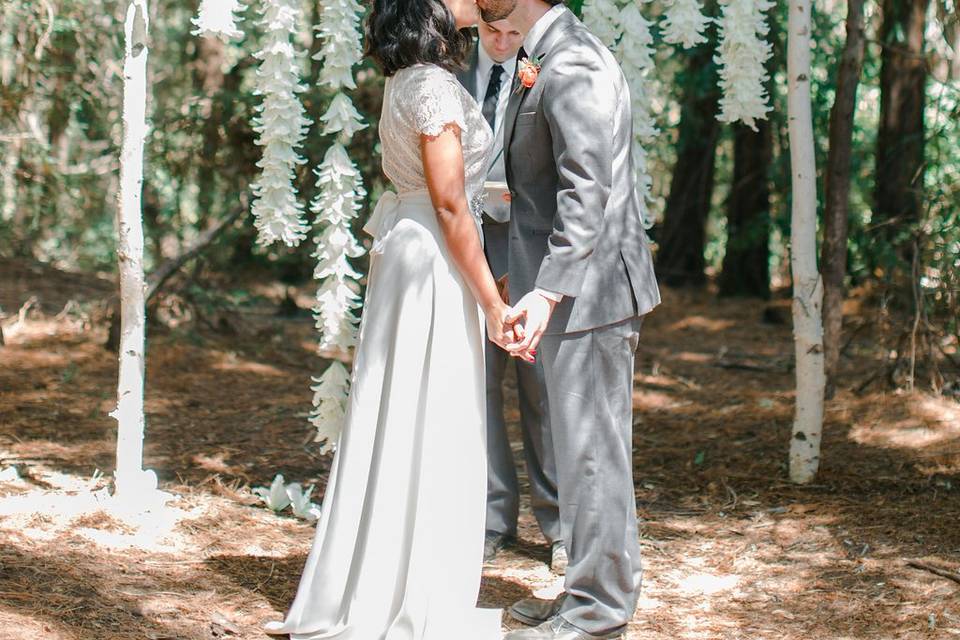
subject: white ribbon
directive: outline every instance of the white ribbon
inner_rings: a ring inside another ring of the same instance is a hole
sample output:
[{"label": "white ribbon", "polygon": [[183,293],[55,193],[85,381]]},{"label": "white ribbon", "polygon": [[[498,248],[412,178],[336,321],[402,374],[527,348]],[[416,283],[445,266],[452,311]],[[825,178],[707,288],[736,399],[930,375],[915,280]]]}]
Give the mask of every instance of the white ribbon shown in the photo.
[{"label": "white ribbon", "polygon": [[401,202],[400,198],[394,191],[385,191],[379,199],[373,213],[363,228],[364,232],[373,237],[374,241],[370,251],[371,254],[382,254],[387,236],[396,224]]}]

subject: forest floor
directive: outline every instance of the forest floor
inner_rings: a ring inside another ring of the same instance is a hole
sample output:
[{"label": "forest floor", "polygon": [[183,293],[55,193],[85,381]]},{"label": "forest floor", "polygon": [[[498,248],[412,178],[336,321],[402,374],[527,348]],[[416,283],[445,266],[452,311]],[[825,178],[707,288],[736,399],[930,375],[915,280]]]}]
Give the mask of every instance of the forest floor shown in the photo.
[{"label": "forest floor", "polygon": [[[311,542],[313,526],[286,514],[278,516],[260,505],[250,488],[268,485],[276,473],[322,491],[331,461],[311,442],[309,377],[320,371],[309,313],[290,308],[278,316],[285,289],[278,284],[223,295],[235,302],[234,312],[211,311],[187,323],[171,297],[166,327],[150,328],[147,372],[145,465],[158,473],[162,489],[173,495],[168,523],[143,531],[99,508],[94,491],[105,487],[114,461],[116,357],[102,347],[107,329],[94,310],[115,288],[109,280],[22,262],[0,261],[0,303],[6,340],[0,357],[0,640],[80,640],[264,638],[260,624],[280,617],[290,601]],[[645,564],[643,597],[627,636],[632,640],[727,639],[960,638],[960,583],[909,563],[916,561],[960,574],[960,404],[954,399],[891,391],[876,383],[860,394],[853,392],[886,362],[864,330],[849,343],[843,363],[843,387],[827,405],[821,473],[814,484],[798,488],[787,481],[785,465],[793,412],[792,342],[788,300],[770,303],[717,299],[713,294],[666,291],[665,302],[646,322],[636,368],[635,477]],[[480,604],[500,608],[523,596],[556,593],[560,583],[547,569],[547,550],[528,512],[523,512],[520,543],[486,568]],[[515,396],[511,392],[508,416],[516,430]],[[305,290],[292,296],[304,308],[310,300]],[[17,312],[32,296],[36,301],[18,318]]]}]

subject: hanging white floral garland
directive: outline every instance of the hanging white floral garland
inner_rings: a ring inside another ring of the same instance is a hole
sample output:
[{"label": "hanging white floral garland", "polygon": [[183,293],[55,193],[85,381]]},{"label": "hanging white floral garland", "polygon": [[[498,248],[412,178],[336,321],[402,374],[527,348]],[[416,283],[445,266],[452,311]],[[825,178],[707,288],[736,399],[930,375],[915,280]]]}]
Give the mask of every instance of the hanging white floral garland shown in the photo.
[{"label": "hanging white floral garland", "polygon": [[740,121],[756,131],[755,119],[766,119],[766,115],[771,109],[766,84],[769,79],[765,64],[772,52],[772,45],[764,39],[769,31],[765,13],[775,5],[769,0],[721,0],[722,14],[718,21],[721,40],[715,60],[719,66],[720,86],[723,92],[720,102],[719,120],[730,123]]},{"label": "hanging white floral garland", "polygon": [[653,39],[650,29],[650,22],[640,13],[639,4],[651,0],[629,0],[621,7],[613,0],[591,0],[583,4],[583,17],[585,25],[613,51],[619,61],[630,90],[634,133],[633,154],[643,209],[644,226],[648,227],[653,225],[646,206],[652,199],[652,178],[649,173],[646,146],[658,133],[652,111],[649,74],[653,67]]},{"label": "hanging white floral garland", "polygon": [[[323,63],[317,84],[337,91],[322,119],[324,135],[337,134],[337,139],[328,150],[320,166],[316,169],[318,194],[310,206],[320,230],[315,240],[317,246],[313,255],[317,260],[314,278],[321,281],[313,310],[317,328],[320,333],[319,349],[346,351],[354,345],[359,321],[356,312],[361,303],[356,282],[361,276],[350,264],[349,259],[361,256],[364,250],[351,232],[351,223],[361,207],[365,192],[359,170],[349,157],[345,145],[354,134],[365,127],[362,117],[344,90],[356,88],[352,70],[362,59],[360,20],[363,10],[357,0],[325,0],[316,30],[323,42],[315,58]],[[330,451],[335,445],[345,416],[350,377],[346,368],[336,359],[319,378],[313,377],[313,408],[309,420],[317,430],[316,441],[322,443],[322,451]]]},{"label": "hanging white floral garland", "polygon": [[584,25],[608,47],[613,50],[623,33],[619,20],[619,8],[614,0],[589,0],[584,2],[582,12]]},{"label": "hanging white floral garland", "polygon": [[297,199],[297,191],[293,184],[296,166],[306,161],[295,150],[300,146],[310,121],[305,115],[303,106],[296,94],[305,90],[299,79],[298,54],[293,44],[299,12],[297,0],[262,0],[263,17],[260,23],[265,29],[265,44],[262,50],[253,55],[262,61],[257,71],[255,93],[263,96],[253,128],[259,135],[255,143],[263,147],[263,155],[256,165],[262,169],[261,177],[251,186],[254,196],[252,207],[259,244],[266,245],[279,241],[288,246],[296,246],[305,238],[308,227],[303,214],[303,205]]},{"label": "hanging white floral garland", "polygon": [[704,15],[699,0],[672,0],[665,9],[665,14],[661,24],[661,31],[665,42],[672,44],[678,44],[687,49],[706,42],[707,38],[704,33],[711,20]]},{"label": "hanging white floral garland", "polygon": [[243,11],[246,7],[240,4],[239,0],[202,0],[197,17],[191,21],[197,28],[190,33],[204,37],[218,37],[225,41],[234,38],[243,38],[243,33],[237,26],[237,13]]}]

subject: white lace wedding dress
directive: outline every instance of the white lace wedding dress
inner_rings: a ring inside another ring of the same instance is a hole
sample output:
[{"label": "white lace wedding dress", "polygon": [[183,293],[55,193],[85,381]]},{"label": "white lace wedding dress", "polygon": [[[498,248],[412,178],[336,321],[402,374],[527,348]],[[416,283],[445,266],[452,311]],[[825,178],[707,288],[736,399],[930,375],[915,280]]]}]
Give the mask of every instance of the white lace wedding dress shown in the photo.
[{"label": "white lace wedding dress", "polygon": [[449,255],[426,189],[419,144],[419,134],[436,135],[453,122],[461,128],[467,192],[478,227],[482,188],[490,158],[492,135],[474,100],[449,72],[433,65],[419,65],[401,70],[386,81],[380,129],[384,171],[398,191],[384,195],[366,228],[374,237],[370,274],[355,361],[348,417],[339,442],[316,533],[295,600],[284,622],[267,625],[270,633],[289,633],[293,639],[380,640],[492,640],[500,638],[500,611],[476,608],[482,565],[486,486],[484,382],[482,314]]}]

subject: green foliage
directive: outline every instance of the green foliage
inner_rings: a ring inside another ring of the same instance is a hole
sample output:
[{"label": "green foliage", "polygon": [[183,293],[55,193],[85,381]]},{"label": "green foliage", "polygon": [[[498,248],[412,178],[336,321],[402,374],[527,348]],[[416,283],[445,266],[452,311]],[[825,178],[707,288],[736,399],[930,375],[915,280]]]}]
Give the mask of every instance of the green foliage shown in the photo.
[{"label": "green foliage", "polygon": [[[73,268],[113,270],[122,96],[122,23],[125,1],[7,0],[0,9],[0,120],[0,255],[30,255]],[[243,19],[244,40],[226,44],[190,36],[196,0],[151,2],[149,134],[143,195],[148,269],[188,246],[205,227],[240,207],[248,207],[249,184],[257,174],[258,149],[250,123],[259,98],[251,92],[261,34],[256,22],[258,2],[250,2]],[[927,213],[917,225],[902,225],[892,234],[878,232],[872,217],[874,154],[879,108],[880,49],[869,33],[856,117],[851,194],[849,275],[853,284],[892,280],[891,273],[911,273],[901,246],[916,243],[922,265],[924,301],[957,332],[960,175],[960,110],[957,83],[931,79],[927,99],[927,164],[923,187]],[[789,283],[785,268],[790,215],[790,180],[784,66],[786,3],[780,3],[771,20],[775,71],[772,85],[774,157],[770,167],[772,238],[771,272],[777,283]],[[676,154],[685,53],[662,42],[656,26],[657,67],[651,86],[662,134],[649,148],[656,212],[662,211]],[[312,272],[311,244],[295,249],[256,247],[251,218],[245,215],[203,258],[215,270],[257,269],[292,283],[307,280]],[[844,41],[844,3],[816,6],[812,80],[818,166],[826,166],[827,134],[837,63]],[[377,148],[377,128],[383,79],[368,62],[360,69],[354,99],[371,124],[353,139],[349,154],[358,162],[372,200],[385,188]],[[733,172],[729,127],[725,128],[718,155],[707,251],[710,264],[719,268],[726,247],[725,202]],[[309,161],[299,169],[298,184],[304,203],[315,195],[313,168],[320,162],[330,140],[312,128],[301,151]],[[315,85],[320,64],[304,55],[303,70],[308,89],[301,96],[310,117],[317,120],[332,96]],[[319,3],[305,1],[299,48],[312,54],[319,47],[309,29],[318,19]],[[656,23],[664,7],[661,0],[644,5],[644,14]],[[582,0],[567,3],[576,13],[582,12]],[[715,43],[717,30],[712,26],[707,34]],[[878,9],[868,1],[868,18]],[[868,31],[880,22],[870,17]]]}]

